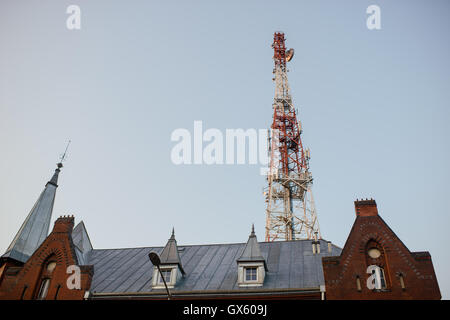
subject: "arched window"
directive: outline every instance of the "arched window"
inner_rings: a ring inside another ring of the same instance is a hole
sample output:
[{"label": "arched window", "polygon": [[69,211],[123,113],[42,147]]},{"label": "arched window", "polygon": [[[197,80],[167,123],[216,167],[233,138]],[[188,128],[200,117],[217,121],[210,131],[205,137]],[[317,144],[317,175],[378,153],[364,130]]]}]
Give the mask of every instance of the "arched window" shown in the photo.
[{"label": "arched window", "polygon": [[57,266],[57,263],[55,258],[53,255],[48,258],[47,258],[43,264],[41,274],[39,278],[38,287],[39,288],[37,292],[36,299],[40,300],[44,300],[47,296],[49,291],[50,285],[52,279],[52,275]]},{"label": "arched window", "polygon": [[375,289],[381,290],[385,290],[389,288],[389,279],[388,270],[386,270],[387,262],[387,258],[383,247],[376,241],[372,239],[367,242],[365,251],[367,266],[373,266],[375,267],[370,269],[374,280],[376,284]]}]

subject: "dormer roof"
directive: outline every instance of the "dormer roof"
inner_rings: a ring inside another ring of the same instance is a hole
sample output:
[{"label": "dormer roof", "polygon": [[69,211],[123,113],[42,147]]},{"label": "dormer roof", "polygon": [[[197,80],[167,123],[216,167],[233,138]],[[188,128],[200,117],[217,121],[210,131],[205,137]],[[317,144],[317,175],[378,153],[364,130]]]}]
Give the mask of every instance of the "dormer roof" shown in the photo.
[{"label": "dormer roof", "polygon": [[266,262],[263,256],[262,256],[258,241],[256,235],[254,231],[254,227],[252,224],[252,230],[246,245],[241,255],[237,260],[238,264],[240,262],[263,262],[265,270],[267,271],[267,267]]},{"label": "dormer roof", "polygon": [[177,243],[175,237],[174,230],[173,228],[172,233],[172,234],[162,252],[161,251],[160,257],[161,265],[177,264],[179,267],[182,273],[185,274],[185,273],[182,266],[180,257],[178,251]]}]

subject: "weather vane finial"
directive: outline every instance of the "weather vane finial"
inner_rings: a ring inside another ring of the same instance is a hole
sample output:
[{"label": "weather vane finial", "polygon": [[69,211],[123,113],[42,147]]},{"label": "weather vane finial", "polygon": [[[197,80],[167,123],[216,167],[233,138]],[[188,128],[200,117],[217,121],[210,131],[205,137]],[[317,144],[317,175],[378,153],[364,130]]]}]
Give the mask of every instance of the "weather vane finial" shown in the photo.
[{"label": "weather vane finial", "polygon": [[60,157],[60,162],[57,164],[60,169],[63,165],[62,164],[65,160],[66,162],[67,156],[67,151],[69,146],[71,142],[71,140],[69,140],[66,147],[64,152]]}]

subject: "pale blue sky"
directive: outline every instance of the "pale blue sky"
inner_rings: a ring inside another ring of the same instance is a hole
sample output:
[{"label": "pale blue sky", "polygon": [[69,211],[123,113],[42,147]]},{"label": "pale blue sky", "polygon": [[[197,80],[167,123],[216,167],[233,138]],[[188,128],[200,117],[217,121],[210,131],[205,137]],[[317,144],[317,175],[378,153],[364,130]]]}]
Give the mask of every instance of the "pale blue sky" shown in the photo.
[{"label": "pale blue sky", "polygon": [[[175,166],[170,162],[171,132],[178,128],[193,129],[193,120],[202,120],[205,128],[267,128],[271,122],[274,85],[271,79],[273,66],[271,45],[274,30],[286,32],[287,46],[295,48],[295,57],[289,65],[292,95],[304,128],[303,141],[311,150],[311,168],[314,179],[314,193],[323,237],[342,247],[355,219],[353,201],[357,198],[375,198],[382,217],[412,251],[427,251],[431,253],[443,297],[450,298],[450,278],[445,271],[450,270],[448,188],[450,177],[449,127],[450,75],[449,1],[245,1],[74,1],[1,1],[0,6],[0,146],[0,252],[6,249],[52,173],[68,138],[72,140],[68,159],[61,173],[53,220],[60,215],[74,214],[77,222],[84,220],[95,248],[107,248],[164,245],[174,225],[179,244],[246,242],[253,222],[260,242],[264,240],[265,204],[262,193],[266,181],[259,174],[259,165],[222,166],[218,165]],[[82,13],[81,31],[66,30],[66,7],[71,4],[80,5]],[[382,30],[370,31],[366,28],[366,7],[375,3],[381,7]]]}]

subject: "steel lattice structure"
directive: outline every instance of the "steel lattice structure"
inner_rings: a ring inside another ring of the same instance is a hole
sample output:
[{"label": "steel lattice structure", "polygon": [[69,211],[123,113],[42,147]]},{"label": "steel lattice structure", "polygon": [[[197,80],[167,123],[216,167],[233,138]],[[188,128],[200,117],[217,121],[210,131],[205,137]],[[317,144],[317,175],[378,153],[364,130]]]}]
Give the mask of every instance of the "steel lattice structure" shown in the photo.
[{"label": "steel lattice structure", "polygon": [[266,241],[305,239],[312,239],[316,236],[321,237],[313,198],[311,190],[312,176],[309,170],[309,150],[304,150],[301,138],[302,129],[292,102],[287,75],[286,63],[293,57],[293,49],[286,51],[284,33],[275,31],[273,46],[274,52],[275,96],[273,106],[273,120],[269,137],[269,156],[268,185],[265,191],[267,205],[266,214]]}]

